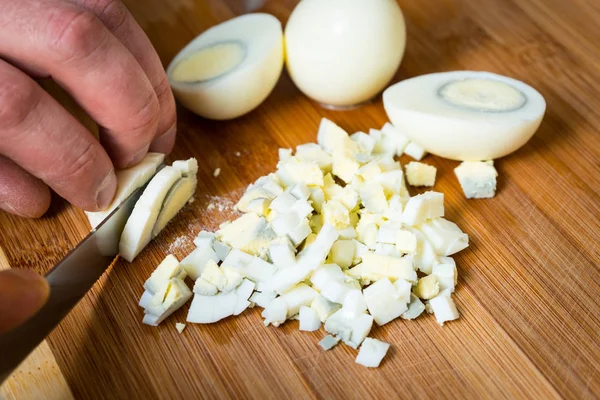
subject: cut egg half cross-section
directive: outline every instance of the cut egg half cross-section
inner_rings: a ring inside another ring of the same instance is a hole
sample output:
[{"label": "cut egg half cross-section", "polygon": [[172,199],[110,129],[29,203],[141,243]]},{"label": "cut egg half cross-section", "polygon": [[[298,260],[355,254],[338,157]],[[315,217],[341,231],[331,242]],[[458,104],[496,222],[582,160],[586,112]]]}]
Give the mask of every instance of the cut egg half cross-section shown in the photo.
[{"label": "cut egg half cross-section", "polygon": [[546,105],[545,100],[539,92],[523,82],[507,77],[487,72],[460,71],[424,75],[405,80],[386,89],[383,94],[384,108],[395,127],[428,152],[446,158],[464,161],[490,160],[502,157],[516,150],[525,144],[537,130],[545,113]]},{"label": "cut egg half cross-section", "polygon": [[249,112],[261,104],[274,88],[283,68],[283,36],[281,24],[277,18],[269,14],[255,13],[243,15],[221,23],[205,31],[189,43],[173,60],[167,69],[167,74],[171,87],[180,103],[193,112],[206,118],[217,120],[233,119]]}]

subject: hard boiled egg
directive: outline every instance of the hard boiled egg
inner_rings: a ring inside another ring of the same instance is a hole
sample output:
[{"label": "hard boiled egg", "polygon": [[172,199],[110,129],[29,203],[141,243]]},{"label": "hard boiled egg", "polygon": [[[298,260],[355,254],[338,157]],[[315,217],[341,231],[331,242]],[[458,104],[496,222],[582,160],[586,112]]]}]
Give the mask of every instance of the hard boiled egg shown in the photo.
[{"label": "hard boiled egg", "polygon": [[281,24],[273,15],[257,13],[244,15],[227,21],[213,27],[202,33],[186,46],[173,60],[167,69],[167,76],[177,99],[187,108],[201,116],[217,120],[232,119],[251,111],[263,102],[273,89],[281,73],[283,66],[283,37]]},{"label": "hard boiled egg", "polygon": [[285,28],[286,52],[286,65],[292,79],[301,91],[313,99],[326,105],[338,107],[353,106],[366,101],[378,94],[393,77],[403,57],[406,39],[405,25],[402,13],[395,0],[302,0],[293,11]]},{"label": "hard boiled egg", "polygon": [[392,123],[412,140],[430,153],[447,158],[465,161],[475,161],[495,159],[506,155],[518,149],[528,141],[540,125],[546,106],[545,100],[539,92],[527,84],[511,78],[487,72],[456,71],[452,72],[429,74],[405,80],[386,89],[383,94],[384,107]]}]

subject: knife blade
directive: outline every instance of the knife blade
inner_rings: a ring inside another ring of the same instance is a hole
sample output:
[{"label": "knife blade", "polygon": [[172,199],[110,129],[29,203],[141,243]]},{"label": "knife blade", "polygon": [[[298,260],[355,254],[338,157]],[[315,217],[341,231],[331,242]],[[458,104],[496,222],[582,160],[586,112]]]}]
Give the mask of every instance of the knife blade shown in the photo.
[{"label": "knife blade", "polygon": [[126,222],[146,186],[142,186],[135,191],[112,212],[54,267],[45,276],[50,288],[49,298],[43,308],[24,324],[0,336],[0,385],[12,372],[44,339],[62,320],[83,297],[110,266],[119,252],[119,241]]}]

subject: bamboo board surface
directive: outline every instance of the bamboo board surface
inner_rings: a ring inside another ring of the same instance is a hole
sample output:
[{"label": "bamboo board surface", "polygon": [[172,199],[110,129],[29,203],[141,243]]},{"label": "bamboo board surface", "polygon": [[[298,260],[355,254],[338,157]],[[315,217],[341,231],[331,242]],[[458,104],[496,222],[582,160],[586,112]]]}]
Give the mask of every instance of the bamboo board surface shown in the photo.
[{"label": "bamboo board surface", "polygon": [[[439,168],[435,189],[445,194],[447,216],[469,234],[471,246],[456,256],[460,281],[455,297],[462,318],[441,328],[431,316],[412,321],[399,320],[373,330],[371,335],[393,345],[379,370],[368,370],[353,363],[357,351],[341,345],[324,354],[317,345],[324,332],[299,332],[296,321],[277,329],[263,327],[258,308],[213,325],[189,325],[181,335],[175,331],[175,322],[184,322],[187,306],[157,328],[143,326],[137,301],[146,278],[165,255],[171,253],[181,258],[193,249],[192,238],[201,229],[213,230],[232,215],[232,206],[249,183],[275,169],[277,149],[315,141],[319,118],[328,117],[350,132],[381,127],[387,119],[380,100],[352,111],[325,111],[298,92],[285,73],[267,102],[247,116],[228,122],[210,122],[179,108],[179,141],[169,161],[194,156],[200,161],[199,184],[195,202],[184,209],[159,237],[130,265],[119,261],[48,338],[48,343],[75,398],[408,398],[555,398],[590,399],[600,397],[600,139],[600,9],[596,0],[502,0],[400,0],[408,28],[407,53],[394,81],[426,73],[462,69],[493,71],[522,80],[537,88],[547,100],[549,110],[537,134],[521,150],[495,163],[500,175],[497,197],[487,200],[466,200],[452,171],[458,163],[429,155],[424,161]],[[125,1],[148,34],[166,65],[189,40],[211,25],[249,11],[266,11],[285,21],[296,1],[180,0]],[[0,213],[0,244],[10,265],[45,272],[83,238],[89,229],[83,213],[55,199],[51,211],[41,220],[26,220]],[[212,175],[216,168],[222,169],[218,179]]]}]

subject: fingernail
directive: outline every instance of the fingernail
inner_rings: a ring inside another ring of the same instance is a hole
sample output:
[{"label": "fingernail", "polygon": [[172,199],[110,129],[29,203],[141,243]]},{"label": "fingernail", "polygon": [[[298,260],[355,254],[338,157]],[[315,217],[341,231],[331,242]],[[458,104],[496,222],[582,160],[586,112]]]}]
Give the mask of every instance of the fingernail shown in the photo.
[{"label": "fingernail", "polygon": [[171,152],[174,147],[177,129],[176,124],[174,124],[167,132],[154,140],[149,150],[153,151],[167,154]]},{"label": "fingernail", "polygon": [[126,169],[127,168],[134,166],[140,162],[144,157],[147,153],[150,146],[151,145],[146,145],[146,146],[139,151],[139,152],[134,155],[126,165]]},{"label": "fingernail", "polygon": [[96,197],[96,205],[99,210],[103,210],[107,208],[111,203],[115,193],[117,185],[117,179],[114,170],[111,170],[107,176],[105,177],[98,190]]},{"label": "fingernail", "polygon": [[29,218],[29,216],[24,214],[15,208],[10,204],[5,202],[0,202],[0,209],[1,209],[11,214],[12,214],[16,215],[20,217]]}]

